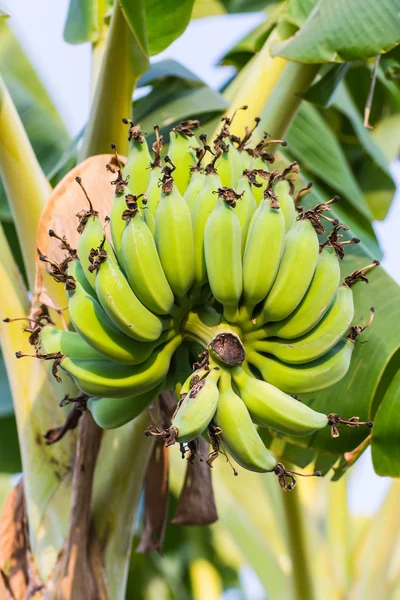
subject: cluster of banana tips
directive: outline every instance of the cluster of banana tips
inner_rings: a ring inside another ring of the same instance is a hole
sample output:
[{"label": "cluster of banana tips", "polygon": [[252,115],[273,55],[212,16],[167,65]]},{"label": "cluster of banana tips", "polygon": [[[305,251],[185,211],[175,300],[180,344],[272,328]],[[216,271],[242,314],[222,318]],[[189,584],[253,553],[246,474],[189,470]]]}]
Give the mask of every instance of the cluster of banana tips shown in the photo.
[{"label": "cluster of banana tips", "polygon": [[242,137],[230,133],[235,114],[223,117],[220,133],[212,140],[197,132],[200,122],[188,119],[171,129],[167,154],[159,127],[154,126],[154,141],[150,147],[140,126],[127,119],[131,147],[125,166],[120,162],[115,145],[107,170],[116,175],[112,182],[115,198],[104,224],[80,176],[76,180],[85,205],[77,215],[78,247],[73,249],[66,238],[50,230],[49,235],[58,240],[66,256],[59,264],[37,250],[54,279],[66,287],[70,328],[57,329],[46,306],[32,310],[25,329],[35,350],[30,356],[52,361],[55,378],[71,376],[81,392],[78,397],[62,400],[79,410],[89,410],[100,428],[118,428],[133,419],[153,402],[161,391],[173,389],[177,403],[170,427],[162,429],[155,422],[145,433],[162,437],[168,446],[178,443],[183,455],[192,462],[198,455],[198,437],[207,437],[212,447],[206,462],[210,465],[221,453],[238,473],[232,461],[251,471],[275,473],[284,491],[294,488],[295,473],[287,469],[267,450],[258,429],[265,426],[279,435],[306,436],[329,426],[333,437],[338,437],[340,426],[371,427],[373,422],[318,412],[301,401],[302,393],[321,391],[341,380],[349,369],[356,341],[372,323],[374,310],[365,324],[354,325],[353,285],[368,281],[367,274],[380,264],[377,260],[347,275],[341,284],[340,263],[349,247],[360,242],[332,213],[338,196],[309,208],[301,204],[312,191],[312,185],[296,185],[300,169],[297,161],[277,170],[272,148],[287,144],[264,133],[259,141],[252,144],[260,119],[244,129]]}]

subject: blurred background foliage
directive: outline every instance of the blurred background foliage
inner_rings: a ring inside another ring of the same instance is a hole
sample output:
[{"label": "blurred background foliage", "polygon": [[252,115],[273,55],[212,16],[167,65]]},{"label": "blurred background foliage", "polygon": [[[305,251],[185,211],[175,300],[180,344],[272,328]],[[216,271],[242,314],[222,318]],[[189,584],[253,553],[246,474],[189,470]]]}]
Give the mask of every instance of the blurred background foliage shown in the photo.
[{"label": "blurred background foliage", "polygon": [[[151,0],[134,3],[121,0],[121,5],[142,60],[137,94],[132,106],[133,119],[148,133],[156,122],[168,144],[168,130],[184,118],[199,118],[205,131],[211,134],[229,105],[234,86],[264,44],[275,25],[283,19],[300,31],[296,36],[272,49],[274,53],[296,60],[323,63],[287,133],[288,146],[278,158],[283,161],[299,160],[304,181],[313,181],[313,192],[307,199],[307,205],[322,202],[338,192],[342,198],[335,214],[349,225],[351,234],[361,238],[362,244],[342,262],[344,275],[382,255],[374,230],[374,221],[386,219],[396,189],[389,168],[400,149],[400,52],[398,31],[390,19],[399,10],[398,1],[381,0],[379,11],[374,10],[374,0],[353,0],[351,17],[361,32],[355,36],[346,25],[346,2],[325,0],[204,0],[173,2],[166,17],[163,3]],[[167,524],[163,558],[154,552],[146,555],[132,553],[127,598],[217,599],[224,590],[236,590],[235,598],[252,597],[245,582],[245,565],[249,565],[270,598],[288,597],[274,594],[288,586],[294,571],[288,538],[281,526],[282,510],[291,511],[290,500],[280,501],[278,486],[272,486],[268,476],[241,472],[238,487],[226,464],[215,467],[214,478],[221,520],[211,527],[199,529]],[[318,469],[339,481],[330,497],[327,520],[323,507],[328,497],[328,480],[309,483],[300,493],[306,511],[314,514],[309,523],[309,536],[316,555],[315,571],[330,572],[331,581],[316,578],[317,598],[341,598],[340,591],[351,588],[351,598],[399,598],[400,545],[395,535],[400,529],[396,507],[400,492],[399,484],[395,482],[377,519],[350,520],[346,502],[345,473],[371,441],[361,429],[344,431],[334,444],[325,431],[298,441],[274,437],[265,429],[264,440],[286,463],[295,463],[301,468]],[[304,399],[315,407],[326,412],[335,403],[335,411],[376,419],[372,435],[372,451],[375,469],[379,474],[400,477],[400,417],[399,346],[400,296],[398,287],[382,269],[372,277],[366,298],[361,284],[355,288],[356,320],[366,317],[372,299],[377,311],[376,323],[366,334],[367,345],[357,345],[353,367],[348,376],[327,391]],[[6,19],[0,17],[0,58],[2,74],[40,163],[53,186],[77,163],[78,149],[84,130],[72,141],[52,101]],[[218,64],[234,66],[236,74],[217,91],[211,88],[195,74],[175,60],[150,61],[150,57],[162,51],[185,30],[191,17],[197,19],[215,15],[263,11],[266,19],[222,56]],[[21,472],[15,420],[5,366],[0,360],[0,505],[11,486],[10,474]],[[71,0],[65,28],[65,40],[74,44],[89,42],[100,45],[105,39],[112,2],[101,3]],[[19,245],[5,191],[0,185],[0,219],[17,262],[24,273]],[[384,552],[374,565],[357,563],[361,548],[369,549],[377,538],[378,525],[387,535]],[[173,458],[169,516],[175,512],[183,465]],[[324,18],[335,38],[336,48],[327,46],[319,20]],[[377,16],[368,26],[368,40],[360,39],[365,34],[367,7]],[[372,78],[377,76],[369,112],[365,117]],[[145,21],[141,26],[137,11],[146,4]],[[134,548],[138,544],[142,517],[140,513]],[[381,587],[377,596],[375,578],[378,573]],[[332,565],[326,548],[338,559]],[[344,456],[358,447],[352,456]]]}]

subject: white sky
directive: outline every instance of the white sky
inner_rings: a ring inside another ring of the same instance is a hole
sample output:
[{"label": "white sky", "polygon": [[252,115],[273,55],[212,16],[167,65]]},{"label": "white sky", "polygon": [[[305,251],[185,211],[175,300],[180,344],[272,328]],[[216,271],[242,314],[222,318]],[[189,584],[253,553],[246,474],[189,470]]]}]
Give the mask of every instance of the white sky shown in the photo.
[{"label": "white sky", "polygon": [[[89,109],[90,77],[90,45],[72,46],[64,42],[62,35],[68,4],[68,0],[1,0],[1,8],[11,15],[10,23],[18,35],[32,62],[51,94],[72,136],[76,135],[86,122]],[[182,37],[154,59],[173,58],[188,67],[212,87],[218,87],[231,73],[231,67],[215,67],[220,56],[263,19],[259,14],[216,17],[192,22]],[[389,483],[389,479],[377,477],[373,471],[369,453],[366,453],[353,470],[349,486],[351,510],[356,513],[371,513],[378,507]],[[400,221],[399,192],[385,222],[376,224],[376,230],[385,253],[384,266],[400,284],[400,246],[398,228]],[[398,184],[400,186],[400,169],[398,164],[392,167]]]}]

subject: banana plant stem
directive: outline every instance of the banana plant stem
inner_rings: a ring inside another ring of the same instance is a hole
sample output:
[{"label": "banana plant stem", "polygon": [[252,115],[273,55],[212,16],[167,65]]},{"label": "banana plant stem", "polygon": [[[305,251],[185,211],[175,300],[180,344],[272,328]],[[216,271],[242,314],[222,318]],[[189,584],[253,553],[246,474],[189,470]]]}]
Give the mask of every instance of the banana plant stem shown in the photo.
[{"label": "banana plant stem", "polygon": [[36,228],[42,209],[51,191],[51,187],[44,174],[39,164],[20,118],[3,80],[0,75],[0,174],[14,218],[30,287],[33,289],[36,269]]},{"label": "banana plant stem", "polygon": [[116,144],[119,154],[126,155],[129,148],[126,127],[122,125],[122,118],[131,116],[132,95],[137,77],[132,55],[132,34],[120,8],[119,2],[115,2],[105,48],[102,58],[99,75],[94,74],[93,81],[97,80],[96,90],[94,96],[89,120],[79,154],[80,161],[92,155],[109,152],[111,142]]},{"label": "banana plant stem", "polygon": [[283,493],[283,505],[287,531],[287,536],[292,564],[292,577],[294,593],[295,600],[317,600],[313,580],[311,555],[307,541],[307,533],[305,519],[298,489],[289,492]]}]

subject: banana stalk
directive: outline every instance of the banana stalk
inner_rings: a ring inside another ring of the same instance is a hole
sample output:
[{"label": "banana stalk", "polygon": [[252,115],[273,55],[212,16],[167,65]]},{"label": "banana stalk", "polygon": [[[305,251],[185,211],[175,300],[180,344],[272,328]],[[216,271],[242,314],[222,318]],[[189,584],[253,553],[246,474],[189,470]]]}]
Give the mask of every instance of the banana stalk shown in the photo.
[{"label": "banana stalk", "polygon": [[[100,71],[93,100],[90,119],[86,129],[79,156],[80,161],[92,155],[109,151],[110,142],[115,143],[120,154],[124,155],[128,154],[128,144],[125,127],[121,125],[120,117],[130,117],[133,90],[139,77],[147,68],[147,56],[134,38],[131,32],[120,7],[119,2],[115,2]],[[111,115],[117,115],[117,118],[110,118]]]},{"label": "banana stalk", "polygon": [[[302,93],[308,89],[319,69],[320,65],[305,64],[285,61],[285,59],[271,56],[274,44],[291,36],[296,30],[288,23],[282,23],[273,30],[260,51],[242,70],[225,92],[225,97],[232,102],[227,114],[232,115],[235,110],[244,105],[248,106],[247,111],[238,111],[231,125],[231,133],[239,136],[243,135],[245,126],[252,122],[255,117],[262,117],[260,122],[252,137],[255,142],[259,141],[265,131],[269,133],[273,139],[281,139],[287,130],[299,107],[302,100]],[[275,146],[271,145],[268,151],[273,152]],[[236,83],[240,79],[240,86]]]},{"label": "banana stalk", "polygon": [[0,75],[0,173],[13,215],[27,273],[29,284],[33,290],[36,268],[35,262],[36,252],[36,227],[43,207],[51,191],[51,187],[44,174],[35,155],[20,118],[3,80]]},{"label": "banana stalk", "polygon": [[134,528],[143,480],[153,444],[152,438],[146,437],[143,433],[149,424],[149,411],[145,411],[133,421],[120,428],[104,432],[96,467],[93,490],[92,512],[97,536],[103,548],[103,557],[108,585],[109,597],[116,600],[124,600],[128,573]]},{"label": "banana stalk", "polygon": [[287,536],[293,568],[292,573],[294,592],[294,597],[298,600],[313,600],[317,598],[312,572],[312,558],[311,549],[309,545],[305,519],[299,495],[299,490],[294,489],[291,493],[284,493],[282,498],[285,514]]},{"label": "banana stalk", "polygon": [[74,455],[75,435],[72,433],[53,446],[45,446],[43,435],[47,430],[64,421],[65,417],[62,409],[58,407],[58,402],[50,381],[51,376],[42,362],[34,359],[16,359],[15,355],[16,349],[30,354],[31,348],[28,342],[28,335],[22,331],[21,322],[3,323],[4,318],[28,314],[29,304],[26,290],[2,229],[0,229],[0,279],[2,283],[2,293],[0,299],[0,332],[1,348],[6,366],[14,403],[23,468],[26,501],[29,526],[30,544],[41,578],[46,579],[52,569],[67,533],[71,487],[71,467]]}]

